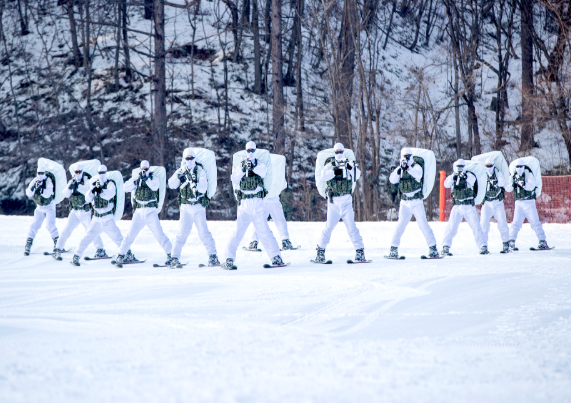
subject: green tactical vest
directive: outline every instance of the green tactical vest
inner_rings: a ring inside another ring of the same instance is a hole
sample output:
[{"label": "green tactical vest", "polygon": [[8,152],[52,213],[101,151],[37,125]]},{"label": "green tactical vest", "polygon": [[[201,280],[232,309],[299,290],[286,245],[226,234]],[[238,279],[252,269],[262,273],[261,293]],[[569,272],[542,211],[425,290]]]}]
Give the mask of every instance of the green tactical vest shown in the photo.
[{"label": "green tactical vest", "polygon": [[[422,199],[424,198],[422,190],[423,186],[423,177],[420,182],[416,180],[413,176],[408,173],[408,171],[404,171],[401,176],[400,181],[398,185],[401,200],[409,200]],[[419,164],[424,171],[424,161],[421,157],[413,156],[414,164]],[[420,191],[416,193],[411,197],[407,197],[404,193],[409,193],[417,190],[420,189]]]},{"label": "green tactical vest", "polygon": [[[200,204],[206,208],[209,204],[210,200],[205,193],[201,193],[197,191],[195,195],[190,185],[183,186],[179,187],[179,204],[188,204],[193,205]],[[193,171],[193,173],[197,180],[197,181],[193,183],[197,183],[201,172],[204,168],[202,164],[196,162]],[[187,199],[195,199],[196,197],[197,201],[191,201]]]},{"label": "green tactical vest", "polygon": [[[517,200],[535,200],[536,198],[536,191],[537,187],[530,191],[524,189],[518,186],[514,186],[514,199]],[[525,166],[524,175],[524,181],[527,181],[528,170],[531,174],[531,170],[529,167]],[[515,183],[515,178],[514,181]]]},{"label": "green tactical vest", "polygon": [[39,188],[42,192],[46,187],[46,183],[48,178],[52,180],[53,186],[53,193],[50,197],[46,198],[41,195],[40,192],[36,191],[33,196],[33,199],[36,204],[40,206],[46,206],[50,204],[55,197],[56,189],[56,183],[55,176],[50,172],[46,171],[45,173],[47,177],[43,182],[41,187]]},{"label": "green tactical vest", "polygon": [[[474,188],[469,188],[466,178],[459,181],[458,187],[455,180],[452,191],[453,205],[475,205],[475,197],[477,193],[476,190],[476,185],[474,185]],[[468,171],[465,173],[473,173]]]},{"label": "green tactical vest", "polygon": [[107,179],[101,190],[107,189],[108,182],[112,182],[115,186],[116,190],[115,196],[110,200],[103,199],[98,193],[95,197],[93,203],[94,208],[102,209],[107,207],[111,201],[114,203],[113,209],[105,213],[100,214],[95,209],[94,216],[98,217],[102,217],[107,215],[114,214],[117,206],[117,187],[115,181],[111,179]]},{"label": "green tactical vest", "polygon": [[485,196],[485,201],[495,201],[493,200],[503,201],[505,197],[505,190],[503,187],[496,185],[495,186],[491,184],[491,179],[498,179],[496,174],[497,168],[494,168],[494,172],[492,176],[488,176],[487,183],[487,190]]},{"label": "green tactical vest", "polygon": [[[134,199],[135,197],[134,203],[134,209],[141,208],[148,207],[146,208],[158,207],[159,199],[159,190],[155,191],[151,190],[147,184],[145,180],[138,180],[139,184],[136,189]],[[155,200],[155,201],[149,203],[143,204],[137,202],[138,200],[145,202]]]},{"label": "green tactical vest", "polygon": [[[70,196],[69,199],[68,209],[69,211],[73,210],[88,211],[92,208],[90,203],[86,203],[85,199],[85,195],[80,192],[75,188],[73,192]],[[82,177],[81,184],[85,184],[85,182],[91,180],[91,175],[85,172],[84,172]]]},{"label": "green tactical vest", "polygon": [[[326,193],[330,201],[332,201],[333,197],[337,197],[349,194],[352,195],[353,188],[352,187],[353,183],[352,180],[344,178],[342,175],[339,175],[326,182],[327,184],[326,189]],[[331,157],[325,160],[324,166],[331,163],[334,168],[337,166],[336,162],[335,157]]]}]

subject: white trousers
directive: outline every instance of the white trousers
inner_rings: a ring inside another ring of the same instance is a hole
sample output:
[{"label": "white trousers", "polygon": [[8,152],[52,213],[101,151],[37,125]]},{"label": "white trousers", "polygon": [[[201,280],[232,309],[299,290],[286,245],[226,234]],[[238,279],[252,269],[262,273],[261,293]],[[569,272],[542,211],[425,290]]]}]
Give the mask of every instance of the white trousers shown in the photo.
[{"label": "white trousers", "polygon": [[416,199],[418,200],[401,200],[400,205],[397,225],[395,229],[391,243],[391,246],[398,247],[402,236],[413,215],[415,216],[418,225],[424,236],[429,247],[436,246],[436,240],[434,234],[427,221],[423,200]]},{"label": "white trousers", "polygon": [[[91,211],[88,211],[72,209],[69,214],[67,224],[60,236],[57,243],[57,249],[64,249],[67,241],[76,227],[80,224],[82,224],[86,231],[87,231],[91,222]],[[104,247],[101,237],[99,235],[94,238],[93,243],[97,249],[103,249]]]},{"label": "white trousers", "polygon": [[453,238],[456,236],[459,224],[461,223],[463,218],[467,221],[473,233],[477,245],[480,249],[487,244],[485,236],[481,228],[476,208],[471,205],[454,205],[451,211],[449,221],[445,231],[445,234],[443,242],[443,246],[447,246],[451,247]]},{"label": "white trousers", "polygon": [[123,240],[119,249],[119,254],[123,255],[127,253],[135,239],[141,230],[146,226],[149,228],[157,241],[162,247],[166,254],[170,254],[172,249],[172,244],[164,232],[160,223],[158,216],[158,209],[155,207],[146,207],[142,208],[137,208],[132,218],[130,230]]},{"label": "white trousers", "polygon": [[483,205],[481,210],[480,221],[481,227],[484,233],[487,244],[490,225],[490,220],[493,216],[497,220],[502,242],[508,242],[510,238],[509,237],[509,231],[506,216],[504,205],[503,201],[496,200],[492,201],[486,201]]},{"label": "white trousers", "polygon": [[196,226],[198,233],[200,239],[207,251],[208,255],[217,254],[215,242],[211,233],[208,228],[206,217],[206,209],[200,204],[193,205],[187,204],[182,204],[180,208],[179,231],[176,237],[172,254],[173,257],[180,258],[182,249],[185,244],[194,224]]},{"label": "white trousers", "polygon": [[226,248],[226,258],[236,259],[236,251],[250,223],[254,223],[254,227],[267,254],[270,259],[276,256],[281,256],[280,250],[277,242],[267,223],[267,213],[265,209],[263,200],[260,198],[254,198],[250,199],[243,199],[238,209],[237,216],[236,228]]},{"label": "white trousers", "polygon": [[339,222],[340,217],[342,219],[346,227],[351,240],[356,250],[364,248],[363,240],[357,227],[354,220],[354,211],[352,205],[352,195],[343,195],[345,196],[333,197],[333,202],[328,201],[326,226],[322,232],[318,242],[318,247],[325,249],[330,241],[331,233]]},{"label": "white trousers", "polygon": [[[279,233],[282,240],[289,239],[289,235],[286,221],[283,210],[283,207],[278,197],[274,198],[264,198],[264,206],[268,215],[272,215],[271,216],[277,228]],[[256,230],[254,229],[251,239],[251,241],[258,241],[258,236]]]},{"label": "white trousers", "polygon": [[524,220],[527,218],[538,239],[541,241],[547,239],[538,215],[535,200],[517,200],[515,203],[514,217],[509,230],[509,240],[516,240],[519,232],[520,231]]},{"label": "white trousers", "polygon": [[44,220],[46,220],[46,227],[50,233],[52,239],[58,237],[58,231],[55,223],[56,209],[56,204],[52,201],[53,202],[46,206],[37,206],[34,212],[34,219],[29,229],[28,238],[34,239],[38,231],[41,227]]},{"label": "white trousers", "polygon": [[93,217],[86,234],[80,242],[78,247],[74,254],[79,256],[81,258],[85,250],[88,246],[98,236],[104,231],[119,248],[123,239],[123,237],[118,227],[115,222],[113,213],[102,217]]}]

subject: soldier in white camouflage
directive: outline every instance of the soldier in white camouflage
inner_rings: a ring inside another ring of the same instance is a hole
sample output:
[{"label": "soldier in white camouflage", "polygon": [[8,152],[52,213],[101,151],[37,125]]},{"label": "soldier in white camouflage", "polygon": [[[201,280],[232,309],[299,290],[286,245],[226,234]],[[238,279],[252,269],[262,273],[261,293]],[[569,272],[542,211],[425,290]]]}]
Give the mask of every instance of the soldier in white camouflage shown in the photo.
[{"label": "soldier in white camouflage", "polygon": [[56,212],[55,197],[55,177],[52,173],[47,171],[45,167],[38,162],[37,175],[30,183],[26,190],[26,195],[36,203],[36,208],[34,212],[34,218],[29,230],[24,254],[29,256],[33,241],[44,220],[46,220],[46,227],[50,233],[54,244],[54,252],[55,252],[59,236],[55,221]]},{"label": "soldier in white camouflage", "polygon": [[[53,258],[57,259],[61,258],[61,254],[65,249],[65,245],[75,228],[81,223],[87,232],[91,223],[92,209],[92,204],[86,202],[85,195],[90,189],[90,183],[91,175],[83,170],[81,163],[77,163],[73,165],[74,176],[68,183],[64,191],[64,197],[70,198],[68,206],[69,214],[67,224],[58,240]],[[100,258],[107,257],[101,237],[99,235],[95,237],[93,242],[96,248],[95,258]]]},{"label": "soldier in white camouflage", "polygon": [[134,176],[124,184],[124,191],[127,193],[134,192],[134,211],[129,232],[124,238],[119,249],[116,264],[120,265],[129,261],[135,260],[130,248],[135,239],[141,230],[146,226],[150,229],[155,238],[162,248],[167,256],[167,260],[166,265],[170,265],[172,245],[162,228],[158,215],[159,195],[160,180],[154,176],[150,170],[150,165],[147,160],[143,160],[140,164],[140,172],[138,176]]},{"label": "soldier in white camouflage", "polygon": [[345,158],[344,151],[345,149],[342,143],[335,143],[334,148],[335,156],[326,160],[321,176],[319,180],[327,184],[326,190],[327,196],[327,220],[326,225],[322,232],[317,244],[317,255],[313,262],[320,263],[325,263],[325,250],[330,241],[332,232],[341,218],[345,226],[356,251],[355,262],[366,262],[363,241],[354,219],[354,212],[352,204],[352,188],[353,182],[357,181],[361,175],[360,170]]},{"label": "soldier in white camouflage", "polygon": [[193,223],[196,227],[200,239],[206,249],[209,256],[208,265],[212,267],[220,265],[217,255],[216,245],[212,235],[209,230],[206,218],[206,208],[210,201],[207,196],[208,182],[206,172],[202,164],[196,162],[196,157],[192,148],[186,148],[183,152],[183,156],[184,166],[176,170],[168,182],[169,188],[179,190],[179,202],[180,208],[179,231],[176,237],[172,254],[171,266],[175,266],[179,264],[182,250],[192,229]]}]

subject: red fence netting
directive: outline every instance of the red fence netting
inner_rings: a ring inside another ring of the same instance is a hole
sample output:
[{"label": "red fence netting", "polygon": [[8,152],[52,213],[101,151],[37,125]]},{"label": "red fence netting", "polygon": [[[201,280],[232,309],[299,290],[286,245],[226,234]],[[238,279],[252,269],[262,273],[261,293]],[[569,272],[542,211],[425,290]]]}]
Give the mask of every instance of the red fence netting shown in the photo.
[{"label": "red fence netting", "polygon": [[[542,223],[571,223],[571,176],[542,176],[542,192],[539,198],[536,200],[538,213]],[[504,202],[506,214],[508,222],[512,222],[515,207],[513,193],[507,193]],[[450,189],[445,189],[446,195],[445,220],[448,220],[452,206],[451,193]],[[476,206],[479,211],[481,206]]]}]

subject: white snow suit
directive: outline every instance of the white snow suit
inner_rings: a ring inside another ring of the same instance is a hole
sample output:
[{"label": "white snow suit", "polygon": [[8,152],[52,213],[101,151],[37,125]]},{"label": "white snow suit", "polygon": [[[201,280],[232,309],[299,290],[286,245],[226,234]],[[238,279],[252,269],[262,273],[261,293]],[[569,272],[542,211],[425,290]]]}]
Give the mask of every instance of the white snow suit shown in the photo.
[{"label": "white snow suit", "polygon": [[[515,207],[514,216],[509,231],[509,240],[516,240],[519,232],[525,219],[527,218],[539,241],[546,240],[546,236],[538,215],[535,198],[531,200],[515,200]],[[526,172],[524,189],[527,191],[533,191],[536,186],[535,178],[531,172]]]},{"label": "white snow suit", "polygon": [[[44,220],[46,220],[46,227],[50,233],[51,237],[54,238],[58,237],[58,231],[55,223],[56,211],[56,205],[54,199],[49,205],[43,206],[37,205],[37,206],[34,212],[34,219],[29,229],[28,238],[34,239]],[[54,184],[50,178],[46,176],[46,187],[41,191],[41,195],[45,198],[49,198],[55,193]],[[27,197],[31,199],[34,197],[34,191],[32,189],[38,180],[37,176],[30,183],[26,190]]]},{"label": "white snow suit", "polygon": [[[114,215],[112,213],[100,217],[94,216],[92,219],[86,234],[80,243],[74,254],[81,258],[85,250],[92,241],[104,231],[119,248],[123,239],[123,237],[114,219]],[[107,183],[107,188],[102,191],[100,197],[106,200],[112,200],[116,194],[116,188],[112,181]],[[106,208],[94,208],[95,212],[101,215],[109,212],[113,210],[114,204],[110,201]],[[93,192],[95,185],[93,185],[87,193],[85,198],[88,203],[93,202],[95,195]]]},{"label": "white snow suit", "polygon": [[[419,227],[422,232],[429,247],[436,245],[436,240],[434,234],[427,221],[424,205],[422,199],[406,200],[401,199],[400,203],[398,219],[397,225],[394,231],[391,243],[391,247],[398,247],[402,236],[413,215],[414,215]],[[407,172],[416,180],[420,182],[423,177],[423,170],[421,164],[417,164],[408,168]],[[399,184],[401,177],[396,168],[390,175],[389,180],[392,184]],[[411,197],[423,189],[418,189],[417,191],[406,193],[406,197]]]},{"label": "white snow suit", "polygon": [[[250,223],[252,223],[270,260],[276,256],[282,256],[277,242],[267,223],[267,218],[268,214],[265,208],[263,199],[255,196],[254,198],[242,199],[238,207],[237,216],[236,228],[226,248],[226,258],[236,259],[236,251]],[[231,179],[234,185],[239,185],[245,174],[241,169],[233,169]],[[266,165],[258,160],[257,166],[252,171],[263,179],[266,175],[267,171]],[[254,190],[249,191],[247,190],[242,191],[245,195],[260,193],[263,189],[259,186]]]},{"label": "white snow suit", "polygon": [[[282,240],[289,239],[289,234],[287,224],[283,210],[283,207],[280,201],[279,196],[274,198],[264,198],[264,205],[267,212],[272,218],[277,228]],[[258,241],[258,236],[256,230],[254,229],[251,239],[251,241]],[[287,183],[284,178],[284,184],[282,190],[287,188]]]},{"label": "white snow suit", "polygon": [[[172,253],[172,257],[180,258],[182,249],[185,244],[192,229],[193,223],[196,227],[200,239],[206,249],[209,256],[217,253],[215,242],[207,224],[206,215],[206,209],[199,203],[197,199],[190,199],[189,201],[198,204],[181,204],[180,208],[179,231],[176,237]],[[197,177],[196,190],[200,193],[206,193],[208,188],[208,184],[206,172],[202,169],[198,179]],[[178,176],[184,172],[185,168],[179,168],[171,177],[168,182],[169,188],[174,189],[178,189],[181,184]]]},{"label": "white snow suit", "polygon": [[[491,201],[485,201],[481,209],[480,222],[487,244],[490,225],[490,220],[493,216],[497,220],[502,242],[509,242],[509,232],[504,204],[504,200],[493,200]],[[497,180],[497,186],[505,188],[506,186],[505,179],[501,171],[494,168]]]},{"label": "white snow suit", "polygon": [[[87,232],[91,222],[92,214],[91,210],[86,211],[82,210],[72,209],[69,214],[67,223],[58,240],[56,248],[63,250],[67,241],[76,227],[81,223]],[[85,184],[78,184],[78,191],[84,195],[91,189],[87,178],[84,178]],[[101,237],[99,235],[94,238],[93,243],[97,249],[103,249],[104,247]],[[73,192],[67,185],[63,191],[64,197],[69,198]]]},{"label": "white snow suit", "polygon": [[[457,233],[459,224],[460,224],[464,218],[468,223],[473,233],[477,245],[480,250],[483,246],[487,246],[486,238],[480,224],[475,206],[467,204],[463,205],[454,205],[451,211],[448,224],[446,228],[443,242],[443,246],[451,247],[453,239]],[[469,171],[467,174],[467,179],[468,187],[473,188],[477,178]],[[449,175],[446,179],[444,183],[445,188],[451,188],[454,182],[453,175]]]},{"label": "white snow suit", "polygon": [[[143,201],[135,199],[136,203],[144,206],[138,207],[133,215],[129,232],[124,238],[119,249],[118,255],[125,255],[128,251],[140,231],[146,226],[150,229],[158,243],[160,244],[166,254],[170,254],[172,249],[172,244],[164,232],[159,220],[157,207],[145,207],[144,205],[159,201],[157,200]],[[137,182],[142,179],[138,177],[133,177],[124,184],[124,191],[127,193],[137,190]],[[160,179],[155,177],[152,179],[148,178],[145,182],[148,187],[153,191],[157,191],[160,186]]]},{"label": "white snow suit", "polygon": [[[326,225],[322,232],[318,242],[319,247],[325,249],[330,241],[331,233],[339,222],[339,219],[342,219],[346,227],[351,240],[356,250],[364,248],[363,240],[357,227],[354,220],[354,211],[352,205],[352,197],[349,193],[338,197],[333,197],[332,203],[328,198],[327,209],[327,218]],[[331,165],[329,164],[324,167],[320,181],[326,182],[334,178],[335,174]],[[360,178],[360,171],[356,166],[347,172],[347,178],[356,181]]]}]

